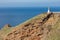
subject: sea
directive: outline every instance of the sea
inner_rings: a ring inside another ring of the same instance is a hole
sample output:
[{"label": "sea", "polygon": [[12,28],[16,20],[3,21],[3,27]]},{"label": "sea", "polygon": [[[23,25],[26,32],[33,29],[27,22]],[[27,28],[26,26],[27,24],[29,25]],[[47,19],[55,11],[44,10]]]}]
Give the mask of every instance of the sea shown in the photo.
[{"label": "sea", "polygon": [[[13,27],[20,24],[33,17],[37,15],[41,15],[40,14],[48,11],[48,7],[9,7],[7,8],[0,8],[0,28],[3,28],[5,26],[3,25],[9,24]],[[60,11],[60,7],[50,7],[50,11],[53,12],[59,12]]]}]

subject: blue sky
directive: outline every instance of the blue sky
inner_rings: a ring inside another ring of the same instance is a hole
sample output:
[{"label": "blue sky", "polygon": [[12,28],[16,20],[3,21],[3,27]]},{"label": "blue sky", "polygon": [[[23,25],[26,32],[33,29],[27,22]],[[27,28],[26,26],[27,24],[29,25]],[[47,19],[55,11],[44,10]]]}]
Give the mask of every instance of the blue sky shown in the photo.
[{"label": "blue sky", "polygon": [[60,6],[59,4],[60,2],[60,0],[0,0],[0,7],[36,7],[47,6],[45,7],[49,6]]}]

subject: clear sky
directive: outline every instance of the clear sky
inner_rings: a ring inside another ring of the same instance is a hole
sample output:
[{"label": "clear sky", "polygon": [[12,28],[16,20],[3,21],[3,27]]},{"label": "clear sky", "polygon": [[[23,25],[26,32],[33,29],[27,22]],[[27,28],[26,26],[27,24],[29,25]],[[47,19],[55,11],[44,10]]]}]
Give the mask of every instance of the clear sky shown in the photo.
[{"label": "clear sky", "polygon": [[59,4],[60,2],[60,0],[0,0],[0,7],[35,7],[46,6],[60,6]]}]

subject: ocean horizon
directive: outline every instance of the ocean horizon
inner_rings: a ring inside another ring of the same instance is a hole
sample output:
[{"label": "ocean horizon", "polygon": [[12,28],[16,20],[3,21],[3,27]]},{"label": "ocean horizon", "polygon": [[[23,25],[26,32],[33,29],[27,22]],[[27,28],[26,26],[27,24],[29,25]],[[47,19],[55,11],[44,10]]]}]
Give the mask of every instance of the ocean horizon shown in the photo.
[{"label": "ocean horizon", "polygon": [[[48,8],[46,7],[20,7],[18,8],[0,8],[0,28],[4,27],[4,25],[9,24],[13,27],[20,24],[33,17],[40,14],[48,11]],[[50,7],[50,11],[53,12],[60,12],[60,7]]]}]

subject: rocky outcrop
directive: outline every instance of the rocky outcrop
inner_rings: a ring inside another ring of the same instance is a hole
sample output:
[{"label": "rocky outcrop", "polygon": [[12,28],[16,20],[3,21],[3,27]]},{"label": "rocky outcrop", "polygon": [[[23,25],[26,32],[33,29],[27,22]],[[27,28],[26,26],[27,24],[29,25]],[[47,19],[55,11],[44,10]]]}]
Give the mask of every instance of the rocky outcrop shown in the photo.
[{"label": "rocky outcrop", "polygon": [[4,27],[7,28],[12,26],[10,24],[6,24]]}]

